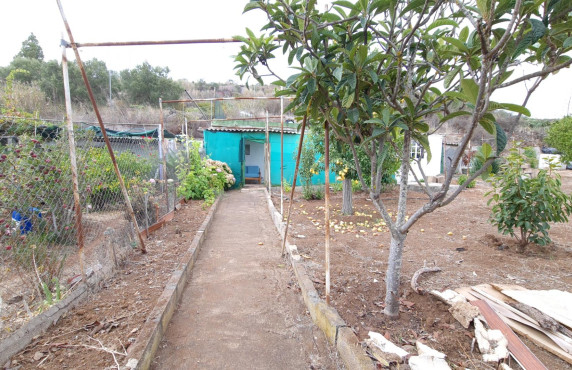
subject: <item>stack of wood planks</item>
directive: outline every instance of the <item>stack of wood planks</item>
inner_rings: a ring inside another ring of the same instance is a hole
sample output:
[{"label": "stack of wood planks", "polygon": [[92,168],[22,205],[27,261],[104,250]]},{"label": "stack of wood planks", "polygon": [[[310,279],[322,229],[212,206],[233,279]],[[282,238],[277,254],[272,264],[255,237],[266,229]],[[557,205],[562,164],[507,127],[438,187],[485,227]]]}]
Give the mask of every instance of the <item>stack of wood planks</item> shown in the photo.
[{"label": "stack of wood planks", "polygon": [[490,327],[501,330],[508,340],[510,353],[525,369],[538,368],[540,362],[516,336],[513,331],[529,339],[536,344],[559,357],[572,365],[572,293],[556,290],[529,290],[517,285],[491,284],[483,284],[476,286],[456,289],[456,292],[461,294],[472,304],[478,307]]}]

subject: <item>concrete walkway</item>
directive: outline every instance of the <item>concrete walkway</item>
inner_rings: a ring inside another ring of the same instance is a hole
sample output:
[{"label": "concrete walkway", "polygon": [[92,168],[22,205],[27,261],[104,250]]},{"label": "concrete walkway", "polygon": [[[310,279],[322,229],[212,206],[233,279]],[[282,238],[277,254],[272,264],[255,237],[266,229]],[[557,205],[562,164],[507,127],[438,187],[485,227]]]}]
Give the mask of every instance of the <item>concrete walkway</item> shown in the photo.
[{"label": "concrete walkway", "polygon": [[342,366],[334,350],[327,342],[323,333],[313,325],[299,292],[294,275],[288,262],[280,257],[281,241],[270,218],[264,191],[250,188],[226,193],[216,213],[212,224],[178,308],[173,317],[153,362],[153,369],[335,369]]}]

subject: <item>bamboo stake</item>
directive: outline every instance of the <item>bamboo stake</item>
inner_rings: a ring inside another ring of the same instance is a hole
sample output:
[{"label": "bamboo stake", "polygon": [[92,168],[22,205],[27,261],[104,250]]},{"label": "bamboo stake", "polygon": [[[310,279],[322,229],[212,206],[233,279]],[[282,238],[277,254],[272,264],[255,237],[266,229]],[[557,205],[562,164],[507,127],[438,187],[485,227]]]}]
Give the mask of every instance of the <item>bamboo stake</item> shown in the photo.
[{"label": "bamboo stake", "polygon": [[283,109],[284,101],[282,96],[280,99],[281,111],[280,109],[281,115],[280,113],[281,119],[280,117],[281,127],[281,163],[280,167],[281,171],[280,180],[280,212],[283,221],[283,217],[284,189],[284,185],[283,187],[284,181],[284,128]]},{"label": "bamboo stake", "polygon": [[135,228],[136,228],[140,247],[142,253],[146,253],[145,245],[139,229],[138,225],[123,178],[117,164],[115,156],[112,148],[99,111],[97,103],[94,97],[93,92],[77,47],[72,34],[71,29],[65,16],[60,0],[56,0],[65,27],[69,38],[71,47],[73,48],[77,63],[82,75],[83,80],[99,124],[109,154],[114,167],[114,170],[119,181],[119,184],[131,219]]},{"label": "bamboo stake", "polygon": [[327,120],[325,123],[325,190],[325,258],[325,281],[326,303],[328,306],[330,302],[330,197],[329,186],[330,182],[329,145],[329,123]]},{"label": "bamboo stake", "polygon": [[82,214],[80,202],[75,146],[74,127],[72,117],[72,107],[69,83],[68,64],[66,52],[66,47],[62,45],[62,66],[64,89],[66,112],[66,118],[68,133],[68,138],[73,188],[75,219],[75,226],[77,235],[78,251],[79,255],[80,271],[81,276],[84,283],[86,282],[85,269],[84,242],[84,234],[82,220]]},{"label": "bamboo stake", "polygon": [[297,177],[302,149],[308,113],[307,111],[304,116],[302,125],[297,157],[291,192],[290,196],[290,200],[287,219],[282,248],[281,254],[284,255],[285,253],[285,246],[287,238],[291,212],[294,197],[294,193],[296,185]]},{"label": "bamboo stake", "polygon": [[266,113],[266,152],[267,164],[266,162],[267,170],[268,191],[271,196],[271,180],[270,173],[271,169],[270,158],[270,147],[269,126],[269,115],[267,110]]},{"label": "bamboo stake", "polygon": [[169,197],[167,181],[166,152],[164,140],[164,116],[163,111],[162,98],[159,98],[160,114],[159,142],[159,154],[161,162],[161,169],[160,173],[161,185],[161,191],[165,193],[166,203],[166,213],[170,212],[169,211]]}]

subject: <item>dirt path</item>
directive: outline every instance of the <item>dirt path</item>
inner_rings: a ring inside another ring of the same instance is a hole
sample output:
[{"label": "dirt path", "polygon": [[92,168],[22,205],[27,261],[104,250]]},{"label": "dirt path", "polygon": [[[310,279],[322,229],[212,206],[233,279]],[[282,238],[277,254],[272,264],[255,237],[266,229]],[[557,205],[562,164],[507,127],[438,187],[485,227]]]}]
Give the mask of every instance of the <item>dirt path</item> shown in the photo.
[{"label": "dirt path", "polygon": [[244,190],[227,193],[221,201],[205,243],[202,248],[178,309],[175,313],[154,360],[152,369],[223,369],[228,368],[241,369],[334,369],[340,366],[334,350],[330,347],[321,331],[314,326],[304,305],[291,268],[280,256],[281,241],[271,221],[263,192],[259,190]]}]

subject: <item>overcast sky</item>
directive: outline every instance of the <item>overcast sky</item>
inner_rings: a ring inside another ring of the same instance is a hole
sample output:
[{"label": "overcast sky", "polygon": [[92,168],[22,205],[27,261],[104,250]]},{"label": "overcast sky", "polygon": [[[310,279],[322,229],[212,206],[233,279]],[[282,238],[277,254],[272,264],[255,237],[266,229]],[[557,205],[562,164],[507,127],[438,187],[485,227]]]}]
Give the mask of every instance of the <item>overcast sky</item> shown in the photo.
[{"label": "overcast sky", "polygon": [[[170,0],[117,0],[81,1],[61,0],[76,42],[195,39],[208,38],[229,38],[236,35],[245,35],[245,26],[257,32],[265,21],[261,12],[253,11],[243,15],[242,11],[248,0],[212,0],[208,1]],[[96,57],[106,62],[108,68],[117,71],[133,67],[146,61],[155,66],[168,66],[171,71],[170,76],[176,79],[184,78],[193,81],[203,79],[208,82],[222,82],[232,79],[238,82],[239,78],[234,74],[232,56],[237,54],[239,46],[235,44],[200,45],[80,48],[83,61]],[[36,35],[44,52],[46,60],[54,59],[61,60],[60,41],[64,26],[55,0],[12,0],[2,2],[0,9],[3,15],[0,27],[0,66],[6,66],[19,51],[22,43],[32,32]],[[572,112],[572,70],[568,69],[547,78],[533,96],[528,105],[534,118],[560,118]],[[521,104],[525,95],[524,86],[520,85],[493,97],[494,101]],[[283,62],[273,66],[274,71],[284,76],[289,74]]]}]

